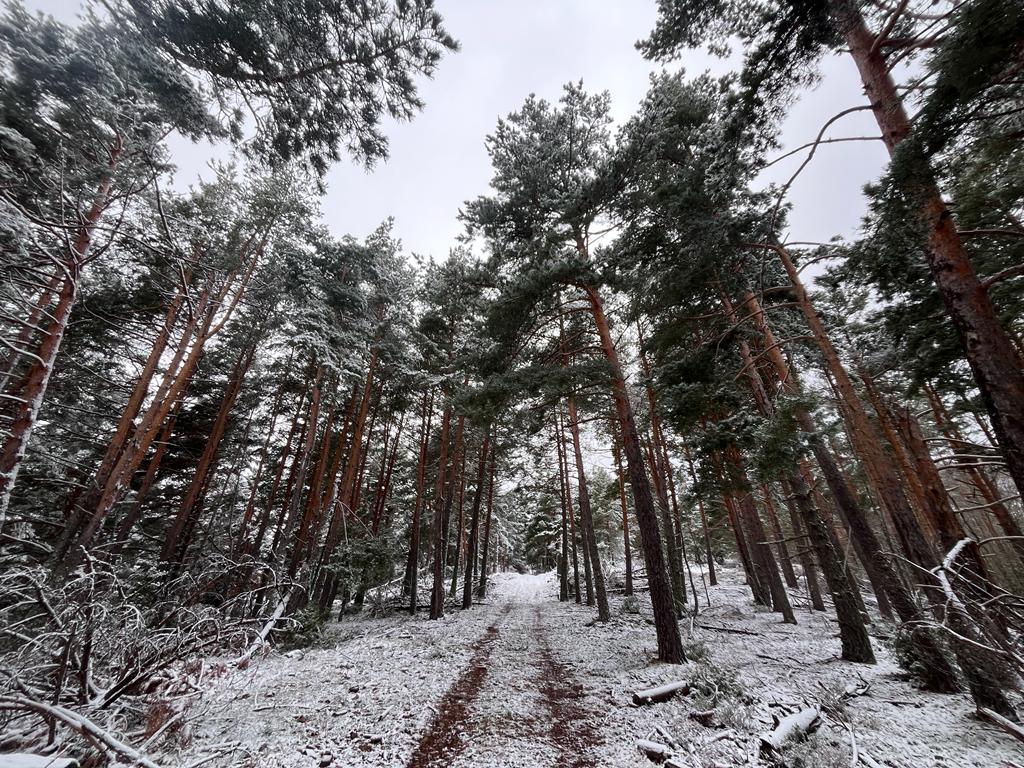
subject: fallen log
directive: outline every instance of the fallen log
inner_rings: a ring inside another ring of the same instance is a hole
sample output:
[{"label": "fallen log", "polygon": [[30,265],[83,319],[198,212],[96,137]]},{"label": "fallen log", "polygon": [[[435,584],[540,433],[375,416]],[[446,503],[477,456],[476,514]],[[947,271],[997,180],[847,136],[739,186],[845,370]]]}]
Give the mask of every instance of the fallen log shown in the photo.
[{"label": "fallen log", "polygon": [[752,631],[729,627],[709,625],[705,624],[697,623],[696,626],[703,629],[735,634],[754,636],[760,636],[760,633]]},{"label": "fallen log", "polygon": [[644,739],[637,740],[637,746],[642,753],[651,761],[659,764],[663,763],[672,756],[672,750],[665,744]]},{"label": "fallen log", "polygon": [[812,706],[800,710],[781,719],[773,716],[775,723],[773,729],[761,735],[760,740],[762,754],[771,755],[777,753],[788,741],[802,740],[815,731],[821,725],[820,711],[818,707]]},{"label": "fallen log", "polygon": [[1001,715],[987,708],[979,708],[978,713],[980,717],[1001,728],[1009,734],[1020,741],[1024,742],[1024,728]]},{"label": "fallen log", "polygon": [[243,669],[247,667],[252,656],[266,644],[268,636],[283,616],[295,590],[290,588],[287,593],[281,598],[265,625],[252,643],[242,655],[233,660],[232,664],[238,668]]},{"label": "fallen log", "polygon": [[633,704],[638,706],[664,702],[672,698],[677,694],[688,695],[690,691],[690,683],[687,681],[675,681],[657,687],[637,691],[633,693],[632,698]]}]

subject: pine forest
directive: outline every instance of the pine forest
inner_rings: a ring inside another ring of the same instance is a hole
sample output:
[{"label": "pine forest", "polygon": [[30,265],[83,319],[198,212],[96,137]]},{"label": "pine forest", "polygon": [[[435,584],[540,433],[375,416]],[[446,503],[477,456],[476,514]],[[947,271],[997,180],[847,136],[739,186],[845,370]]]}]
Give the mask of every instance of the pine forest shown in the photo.
[{"label": "pine forest", "polygon": [[0,0],[0,768],[545,767],[1022,768],[1024,760],[1024,4],[1018,0]]}]

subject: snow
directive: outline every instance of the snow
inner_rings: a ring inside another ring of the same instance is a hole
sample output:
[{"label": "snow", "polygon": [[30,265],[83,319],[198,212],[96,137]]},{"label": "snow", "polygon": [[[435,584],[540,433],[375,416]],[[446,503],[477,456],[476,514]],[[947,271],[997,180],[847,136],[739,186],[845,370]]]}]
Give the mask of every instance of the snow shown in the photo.
[{"label": "snow", "polygon": [[79,764],[74,759],[37,755],[25,753],[0,753],[0,768],[74,768]]},{"label": "snow", "polygon": [[[758,765],[759,737],[778,720],[807,706],[822,706],[824,722],[813,743],[837,757],[803,763],[817,766],[850,765],[852,731],[859,751],[892,768],[964,768],[1024,765],[1024,749],[999,729],[976,718],[968,697],[925,693],[911,686],[882,642],[876,639],[877,666],[841,662],[835,621],[826,615],[798,609],[798,626],[782,624],[776,615],[754,609],[737,568],[721,568],[721,585],[709,588],[712,602],[695,620],[681,622],[692,662],[682,667],[658,663],[646,595],[639,595],[641,614],[624,612],[620,593],[611,595],[613,618],[606,626],[595,622],[592,607],[558,603],[554,575],[495,574],[487,603],[433,622],[424,616],[356,617],[331,625],[325,639],[312,648],[255,660],[247,670],[232,669],[211,681],[192,725],[191,741],[179,754],[162,756],[160,764],[186,763],[208,753],[210,745],[238,739],[243,747],[205,765],[266,767],[370,766],[469,766],[489,768],[531,768],[535,766],[650,766],[636,746],[640,739],[679,744],[676,761],[692,766]],[[662,703],[637,708],[630,703],[633,692],[681,680],[692,680],[694,691]],[[845,690],[868,684],[868,692],[837,705]],[[730,692],[717,702],[704,693],[711,685]],[[709,728],[689,715],[714,709]],[[891,628],[880,624],[871,633],[887,635]],[[746,634],[705,629],[700,625],[738,630]]]}]

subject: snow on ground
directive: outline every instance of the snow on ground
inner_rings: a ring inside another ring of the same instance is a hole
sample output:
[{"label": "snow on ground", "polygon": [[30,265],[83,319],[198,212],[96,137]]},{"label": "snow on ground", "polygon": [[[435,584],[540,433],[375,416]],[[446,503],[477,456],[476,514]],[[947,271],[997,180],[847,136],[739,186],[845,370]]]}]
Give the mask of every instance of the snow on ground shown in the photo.
[{"label": "snow on ground", "polygon": [[[654,730],[659,727],[680,743],[677,760],[688,767],[756,764],[757,734],[779,716],[806,702],[828,702],[850,682],[870,681],[870,692],[851,700],[838,716],[847,726],[831,719],[812,743],[815,753],[801,764],[823,768],[851,765],[850,728],[859,749],[890,768],[1011,768],[1024,766],[1024,749],[1001,731],[972,717],[968,698],[922,693],[908,684],[881,641],[875,644],[881,662],[873,667],[839,661],[836,625],[825,615],[799,611],[798,626],[784,625],[772,613],[756,611],[737,571],[725,568],[698,618],[682,623],[688,649],[697,662],[681,667],[658,663],[646,595],[639,595],[640,614],[625,612],[621,595],[612,597],[612,622],[596,624],[592,607],[558,603],[554,575],[496,574],[487,603],[433,622],[422,616],[356,617],[332,625],[315,647],[267,657],[246,670],[232,670],[206,681],[207,692],[180,760],[194,760],[216,744],[239,740],[241,748],[206,765],[300,768],[366,766],[513,768],[653,765],[636,749],[637,738],[666,739]],[[632,691],[679,679],[697,679],[731,693],[718,703],[699,691],[649,708],[630,705]],[[703,726],[689,716],[714,704],[713,728]]]}]

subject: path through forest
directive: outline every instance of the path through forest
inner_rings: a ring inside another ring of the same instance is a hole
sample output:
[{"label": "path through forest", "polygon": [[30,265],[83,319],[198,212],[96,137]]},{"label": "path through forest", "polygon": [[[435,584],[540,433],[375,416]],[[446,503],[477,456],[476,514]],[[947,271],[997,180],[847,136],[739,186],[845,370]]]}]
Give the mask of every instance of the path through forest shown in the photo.
[{"label": "path through forest", "polygon": [[559,605],[546,600],[547,577],[524,576],[506,583],[496,610],[497,618],[474,644],[470,663],[446,693],[408,764],[409,768],[445,768],[449,766],[480,766],[499,754],[508,761],[526,765],[589,768],[596,765],[590,753],[599,739],[589,719],[593,717],[583,703],[582,686],[552,648],[546,628]]},{"label": "path through forest", "polygon": [[[839,660],[835,621],[827,614],[808,612],[804,596],[793,592],[799,625],[782,624],[774,614],[754,608],[740,568],[726,566],[695,622],[683,622],[687,648],[696,662],[681,667],[658,663],[646,594],[638,596],[639,614],[616,592],[612,597],[612,619],[606,626],[594,622],[593,608],[558,602],[554,575],[495,574],[489,599],[469,611],[454,610],[438,621],[398,614],[376,619],[369,610],[331,625],[323,637],[306,648],[273,653],[244,670],[210,663],[198,683],[206,692],[190,714],[192,723],[179,758],[183,765],[217,744],[239,740],[238,751],[208,765],[253,768],[353,768],[361,765],[400,768],[522,768],[651,766],[635,744],[660,729],[675,736],[691,765],[757,765],[758,736],[776,716],[808,702],[829,702],[851,683],[870,683],[870,692],[851,701],[819,733],[815,766],[849,766],[851,730],[860,749],[888,768],[937,768],[1012,767],[1024,765],[1024,750],[1001,731],[972,717],[970,699],[922,692],[909,683],[886,647],[887,626],[871,627],[879,664],[872,667]],[[697,692],[651,707],[631,707],[631,692],[684,678],[724,694],[716,700]],[[716,710],[711,728],[691,716],[707,708]]]}]

